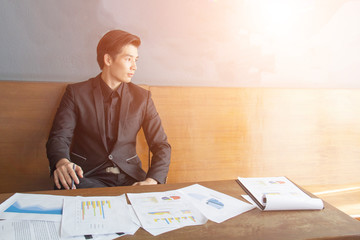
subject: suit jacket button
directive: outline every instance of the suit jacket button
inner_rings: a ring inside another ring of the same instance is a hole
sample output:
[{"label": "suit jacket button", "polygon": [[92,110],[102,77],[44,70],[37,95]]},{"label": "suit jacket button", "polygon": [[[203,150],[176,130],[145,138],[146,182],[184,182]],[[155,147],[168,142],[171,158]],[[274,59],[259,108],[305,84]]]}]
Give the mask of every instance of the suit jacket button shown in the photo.
[{"label": "suit jacket button", "polygon": [[110,154],[108,157],[109,160],[113,160],[113,156]]}]

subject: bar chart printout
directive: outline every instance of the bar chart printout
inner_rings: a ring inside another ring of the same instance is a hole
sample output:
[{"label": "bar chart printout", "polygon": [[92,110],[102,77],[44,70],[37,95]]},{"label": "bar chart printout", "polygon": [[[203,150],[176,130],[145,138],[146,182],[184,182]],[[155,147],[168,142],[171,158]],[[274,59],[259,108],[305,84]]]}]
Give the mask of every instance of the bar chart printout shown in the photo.
[{"label": "bar chart printout", "polygon": [[101,234],[121,232],[125,232],[137,226],[133,223],[126,201],[125,195],[117,197],[77,197],[64,200],[64,205],[62,222],[61,235],[63,237],[93,234]]},{"label": "bar chart printout", "polygon": [[82,201],[80,202],[81,212],[81,220],[84,221],[89,221],[91,225],[94,219],[95,221],[98,220],[97,222],[100,222],[105,219],[111,209],[111,200],[99,200],[95,201]]}]

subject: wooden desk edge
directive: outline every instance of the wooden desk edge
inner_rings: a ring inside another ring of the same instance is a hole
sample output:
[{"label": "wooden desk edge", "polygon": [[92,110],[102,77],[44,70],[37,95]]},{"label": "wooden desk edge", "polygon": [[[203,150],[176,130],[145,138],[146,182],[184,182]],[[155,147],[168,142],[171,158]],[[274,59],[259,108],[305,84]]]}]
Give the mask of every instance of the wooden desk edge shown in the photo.
[{"label": "wooden desk edge", "polygon": [[[224,180],[220,181],[214,181],[181,183],[147,186],[128,186],[105,188],[86,189],[68,190],[54,190],[44,191],[26,192],[33,194],[45,194],[69,196],[117,196],[126,193],[158,192],[174,190],[194,184],[199,184],[212,189],[242,200],[241,195],[245,193],[236,180]],[[319,212],[321,214],[315,214],[317,217],[322,216],[322,221],[324,221],[324,216],[327,215],[336,219],[329,219],[329,222],[340,220],[348,225],[352,235],[360,238],[360,222],[347,215],[328,203],[324,201],[325,208],[322,210],[315,210],[315,212]],[[263,212],[255,208],[255,209],[243,214],[240,214],[241,218],[248,218],[255,219],[268,218],[271,216],[276,216],[278,222],[279,220],[279,216],[288,216],[286,215],[294,216],[295,213],[298,212],[300,218],[306,216],[309,218],[309,211],[279,211],[271,213],[267,212]],[[206,224],[206,228],[200,226],[188,229],[189,228],[182,228],[175,231],[178,234],[184,234],[188,235],[197,229],[198,230],[209,234],[210,228],[209,226],[218,228],[219,226],[210,221]],[[141,239],[145,238],[145,239],[153,237],[142,229],[141,229],[135,234]],[[0,201],[1,203],[11,196],[13,193],[4,193],[0,195]],[[227,221],[233,228],[233,221],[235,221],[238,216]],[[165,236],[160,235],[160,239],[165,239]],[[122,239],[128,238],[126,236],[121,238]],[[226,227],[227,223],[221,227]],[[343,234],[347,234],[346,230]]]}]

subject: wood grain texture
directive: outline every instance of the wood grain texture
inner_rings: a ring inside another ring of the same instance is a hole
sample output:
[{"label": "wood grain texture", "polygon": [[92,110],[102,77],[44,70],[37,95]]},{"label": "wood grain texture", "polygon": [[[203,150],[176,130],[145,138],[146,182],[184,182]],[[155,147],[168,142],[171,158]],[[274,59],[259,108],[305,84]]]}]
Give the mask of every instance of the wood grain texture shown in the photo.
[{"label": "wood grain texture", "polygon": [[255,176],[287,176],[302,185],[318,184],[322,185],[341,184],[360,182],[358,171],[360,167],[360,90],[312,89],[273,89],[237,88],[157,87],[150,87],[153,97],[161,117],[172,148],[172,159],[168,182],[178,182],[231,179],[240,176],[246,177]]},{"label": "wood grain texture", "polygon": [[49,175],[48,160],[47,162],[45,146],[51,126],[52,120],[65,87],[65,83],[56,83],[50,84],[46,83],[24,82],[1,82],[0,87],[0,133],[0,161],[1,177],[0,186],[1,192],[26,191],[33,190],[52,189],[52,184]]},{"label": "wood grain texture", "polygon": [[[144,87],[150,90],[172,148],[172,155],[168,183],[231,179],[241,176],[245,177],[256,176],[286,176],[303,186],[319,185],[324,186],[359,183],[360,179],[358,172],[360,168],[360,89],[272,89],[250,88],[172,87]],[[29,191],[51,189],[52,185],[48,175],[48,162],[46,158],[45,145],[56,109],[67,83],[61,83],[1,81],[0,86],[0,181],[0,192]],[[148,148],[142,131],[139,131],[137,149],[142,160],[144,170],[148,168]]]},{"label": "wood grain texture", "polygon": [[342,211],[356,219],[360,220],[360,182],[357,183],[347,184],[321,185],[315,185],[303,186],[308,190],[318,197],[335,206]]}]

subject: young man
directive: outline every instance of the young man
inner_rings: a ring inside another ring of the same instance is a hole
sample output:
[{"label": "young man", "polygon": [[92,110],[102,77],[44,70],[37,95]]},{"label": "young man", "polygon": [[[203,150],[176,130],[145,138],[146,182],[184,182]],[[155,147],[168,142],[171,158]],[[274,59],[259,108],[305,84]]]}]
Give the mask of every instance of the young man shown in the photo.
[{"label": "young man", "polygon": [[[97,60],[102,72],[97,76],[86,81],[68,85],[56,114],[46,147],[49,161],[51,174],[53,174],[55,186],[60,189],[83,188],[130,185],[143,185],[165,183],[167,174],[169,169],[171,149],[149,91],[145,90],[130,82],[137,68],[136,63],[138,56],[138,48],[141,42],[137,36],[120,30],[114,30],[105,34],[98,44],[97,51]],[[149,170],[146,174],[141,167],[141,162],[136,153],[136,135],[142,126],[149,148],[153,155]]]}]

